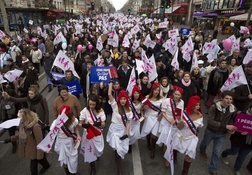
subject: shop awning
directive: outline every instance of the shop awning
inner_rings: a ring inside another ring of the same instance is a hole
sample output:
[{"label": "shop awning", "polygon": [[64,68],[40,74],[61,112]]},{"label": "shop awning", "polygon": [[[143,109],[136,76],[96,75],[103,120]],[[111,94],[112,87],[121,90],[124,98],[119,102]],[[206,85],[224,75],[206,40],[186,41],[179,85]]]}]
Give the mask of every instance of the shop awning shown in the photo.
[{"label": "shop awning", "polygon": [[[246,21],[248,17],[248,13],[243,14],[230,17],[230,20],[237,20]],[[250,19],[251,21],[252,19],[252,15]]]},{"label": "shop awning", "polygon": [[[165,14],[174,14],[178,15],[182,14],[183,15],[187,15],[188,13],[188,6],[181,5],[183,6],[174,6],[168,9],[165,9]],[[162,14],[164,9],[158,8],[160,9],[156,9],[153,13],[154,14]]]}]

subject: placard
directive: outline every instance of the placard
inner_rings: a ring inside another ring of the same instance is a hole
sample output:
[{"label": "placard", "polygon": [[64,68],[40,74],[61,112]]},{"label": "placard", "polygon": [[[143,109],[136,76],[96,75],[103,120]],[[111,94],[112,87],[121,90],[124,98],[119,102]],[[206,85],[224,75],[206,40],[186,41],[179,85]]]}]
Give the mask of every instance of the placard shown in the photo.
[{"label": "placard", "polygon": [[245,114],[239,113],[241,114],[237,114],[235,119],[234,126],[238,127],[237,128],[237,132],[248,132],[249,135],[252,135],[252,115]]}]

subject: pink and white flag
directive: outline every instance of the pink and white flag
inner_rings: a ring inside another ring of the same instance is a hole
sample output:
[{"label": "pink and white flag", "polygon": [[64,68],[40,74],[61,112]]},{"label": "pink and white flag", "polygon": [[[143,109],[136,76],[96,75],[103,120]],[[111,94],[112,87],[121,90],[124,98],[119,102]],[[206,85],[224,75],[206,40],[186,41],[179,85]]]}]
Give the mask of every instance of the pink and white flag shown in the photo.
[{"label": "pink and white flag", "polygon": [[194,51],[193,55],[191,68],[190,73],[194,67],[198,67],[198,60],[196,52]]},{"label": "pink and white flag", "polygon": [[130,42],[126,34],[122,42],[122,46],[125,47],[129,48],[130,44]]},{"label": "pink and white flag", "polygon": [[158,76],[156,66],[154,55],[153,55],[148,59],[146,60],[146,64],[145,62],[148,72],[149,81],[148,81],[149,83],[155,80]]},{"label": "pink and white flag", "polygon": [[240,66],[234,69],[229,76],[222,87],[220,88],[221,92],[226,91],[232,90],[234,88],[241,85],[247,84],[246,76],[245,75],[241,64]]},{"label": "pink and white flag", "polygon": [[127,90],[129,97],[133,96],[132,95],[132,91],[135,84],[136,86],[136,78],[135,69],[133,66],[131,73],[128,83],[126,90]]},{"label": "pink and white flag", "polygon": [[249,29],[249,28],[244,26],[240,26],[240,33],[247,34],[249,35],[250,34]]},{"label": "pink and white flag", "polygon": [[98,55],[98,58],[94,61],[94,65],[98,66],[102,66],[101,56],[102,57],[101,55]]},{"label": "pink and white flag", "polygon": [[37,149],[41,150],[48,153],[49,152],[52,150],[52,146],[58,133],[60,129],[63,125],[68,119],[68,118],[65,114],[65,110],[67,109],[64,109],[61,115],[58,116],[55,122],[55,124],[53,128],[50,128],[50,131],[42,141],[37,145]]},{"label": "pink and white flag", "polygon": [[29,32],[25,27],[23,30],[25,33],[29,33]]},{"label": "pink and white flag", "polygon": [[134,52],[135,52],[139,46],[139,42],[136,38],[132,46],[133,53]]},{"label": "pink and white flag", "polygon": [[246,55],[243,60],[243,64],[247,64],[252,61],[252,49],[249,49]]},{"label": "pink and white flag", "polygon": [[55,66],[56,66],[62,69],[63,71],[70,70],[72,71],[74,76],[78,78],[80,78],[76,71],[75,71],[73,62],[69,59],[62,50],[60,50],[57,55],[55,59],[52,67]]},{"label": "pink and white flag", "polygon": [[13,69],[15,70],[11,70],[4,74],[4,77],[10,82],[12,82],[18,79],[23,72],[24,71],[17,69]]},{"label": "pink and white flag", "polygon": [[18,41],[22,41],[22,39],[18,34],[17,37]]},{"label": "pink and white flag", "polygon": [[168,21],[164,21],[164,22],[159,23],[159,28],[167,28],[168,26]]},{"label": "pink and white flag", "polygon": [[99,36],[97,40],[96,48],[100,51],[103,49],[103,44],[101,36]]},{"label": "pink and white flag", "polygon": [[142,60],[136,59],[135,62],[136,60],[136,65],[138,74],[139,76],[142,72],[146,72],[147,70],[147,68]]},{"label": "pink and white flag", "polygon": [[174,162],[173,149],[173,145],[172,141],[173,142],[172,138],[173,134],[172,131],[172,127],[170,127],[168,134],[168,136],[166,142],[167,147],[166,151],[164,155],[164,158],[170,163],[171,175],[174,175]]},{"label": "pink and white flag", "polygon": [[179,66],[178,57],[178,50],[177,50],[171,63],[172,66],[177,70],[179,70]]},{"label": "pink and white flag", "polygon": [[55,37],[53,42],[54,44],[55,45],[61,42],[62,42],[62,41],[64,38],[63,34],[61,33],[63,32],[59,32],[56,37]]},{"label": "pink and white flag", "polygon": [[5,33],[1,30],[0,31],[0,38],[1,40],[4,36],[5,38]]},{"label": "pink and white flag", "polygon": [[138,33],[140,30],[139,26],[137,25],[136,25],[131,29],[131,33],[134,34]]},{"label": "pink and white flag", "polygon": [[169,37],[176,36],[176,37],[179,36],[179,32],[178,29],[172,29],[174,30],[170,30],[169,29],[168,34]]},{"label": "pink and white flag", "polygon": [[244,42],[244,47],[251,47],[252,46],[252,42],[248,37]]},{"label": "pink and white flag", "polygon": [[38,35],[41,35],[42,31],[41,26],[40,28],[38,25],[37,30]]}]

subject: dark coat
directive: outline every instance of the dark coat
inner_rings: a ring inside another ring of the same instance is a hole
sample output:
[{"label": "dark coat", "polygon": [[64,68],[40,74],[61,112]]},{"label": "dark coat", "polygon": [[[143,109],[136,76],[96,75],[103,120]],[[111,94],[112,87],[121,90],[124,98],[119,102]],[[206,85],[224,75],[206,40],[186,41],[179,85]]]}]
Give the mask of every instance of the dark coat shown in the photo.
[{"label": "dark coat", "polygon": [[128,66],[128,69],[126,73],[123,71],[122,66],[121,66],[117,69],[119,84],[120,82],[120,87],[124,89],[126,89],[128,84],[128,83],[131,73],[132,68]]},{"label": "dark coat", "polygon": [[[234,99],[234,104],[236,107],[238,111],[244,111],[248,109],[248,106],[249,104],[252,100],[248,98],[249,93],[248,86],[246,85],[241,85],[235,88]],[[252,91],[252,87],[250,86],[249,85],[250,91]]]}]

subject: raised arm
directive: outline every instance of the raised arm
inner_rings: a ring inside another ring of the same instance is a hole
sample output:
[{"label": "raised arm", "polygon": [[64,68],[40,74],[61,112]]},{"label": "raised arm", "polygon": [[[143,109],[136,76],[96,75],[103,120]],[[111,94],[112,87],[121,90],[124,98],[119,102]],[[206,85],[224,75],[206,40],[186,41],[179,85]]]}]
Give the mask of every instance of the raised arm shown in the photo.
[{"label": "raised arm", "polygon": [[113,84],[112,79],[109,84],[108,95],[109,100],[111,103],[114,99],[114,97],[112,95],[112,88]]}]

